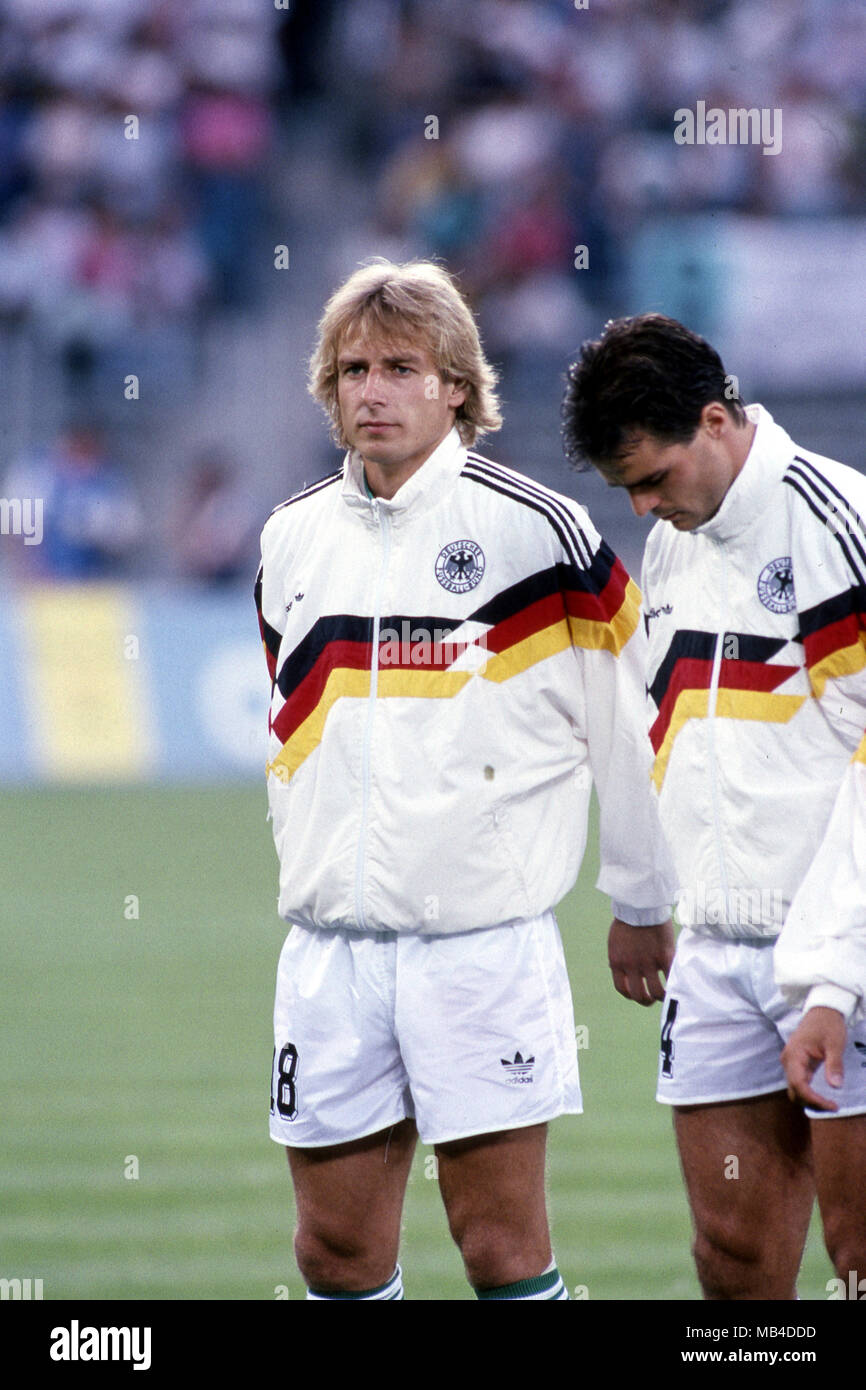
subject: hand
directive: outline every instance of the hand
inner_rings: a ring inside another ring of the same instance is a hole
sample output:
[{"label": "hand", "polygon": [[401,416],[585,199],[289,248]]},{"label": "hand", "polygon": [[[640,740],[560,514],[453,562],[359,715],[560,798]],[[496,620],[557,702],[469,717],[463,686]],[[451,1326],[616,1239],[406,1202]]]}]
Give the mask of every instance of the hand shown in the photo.
[{"label": "hand", "polygon": [[831,1112],[838,1110],[837,1103],[818,1094],[809,1084],[819,1065],[824,1062],[826,1079],[830,1086],[838,1088],[843,1084],[843,1067],[842,1060],[847,1038],[847,1026],[844,1016],[838,1010],[820,1006],[809,1009],[800,1022],[783,1051],[781,1059],[787,1078],[789,1099],[807,1104],[814,1109]]},{"label": "hand", "polygon": [[667,977],[674,954],[674,933],[671,919],[652,926],[632,926],[615,918],[611,925],[608,941],[608,958],[616,990],[626,998],[646,1007],[664,999],[665,989],[661,976]]}]

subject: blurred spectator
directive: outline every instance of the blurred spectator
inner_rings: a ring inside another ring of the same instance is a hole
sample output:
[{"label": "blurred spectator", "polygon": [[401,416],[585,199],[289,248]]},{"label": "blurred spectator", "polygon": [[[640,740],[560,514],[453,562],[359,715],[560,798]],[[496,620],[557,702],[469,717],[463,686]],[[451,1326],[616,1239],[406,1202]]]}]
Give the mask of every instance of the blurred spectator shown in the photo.
[{"label": "blurred spectator", "polygon": [[11,470],[5,482],[6,498],[26,499],[38,505],[43,527],[40,543],[15,547],[15,563],[23,577],[74,581],[95,580],[126,574],[143,533],[142,515],[133,491],[107,452],[100,428],[91,422],[70,424],[44,453],[22,461]]},{"label": "blurred spectator", "polygon": [[213,584],[225,584],[250,577],[254,569],[261,518],[260,510],[238,480],[228,456],[219,447],[211,446],[200,455],[192,466],[173,526],[173,543],[177,566],[183,575]]}]

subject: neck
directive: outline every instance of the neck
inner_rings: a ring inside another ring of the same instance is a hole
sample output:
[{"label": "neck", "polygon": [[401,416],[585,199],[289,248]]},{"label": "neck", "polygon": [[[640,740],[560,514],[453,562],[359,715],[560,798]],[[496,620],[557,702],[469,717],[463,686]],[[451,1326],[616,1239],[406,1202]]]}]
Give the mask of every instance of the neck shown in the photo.
[{"label": "neck", "polygon": [[737,477],[743,467],[751,449],[757,426],[750,422],[742,430],[737,432],[732,441],[731,458],[732,464],[731,483]]},{"label": "neck", "polygon": [[394,466],[390,466],[361,457],[368,486],[374,496],[390,501],[403,485],[423,464],[426,460]]}]

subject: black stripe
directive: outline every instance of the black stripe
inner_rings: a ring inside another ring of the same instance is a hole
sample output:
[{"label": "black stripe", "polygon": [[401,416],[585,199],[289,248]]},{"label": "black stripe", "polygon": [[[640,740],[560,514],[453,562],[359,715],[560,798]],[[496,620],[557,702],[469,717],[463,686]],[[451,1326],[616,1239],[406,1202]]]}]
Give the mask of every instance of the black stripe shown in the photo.
[{"label": "black stripe", "polygon": [[[334,641],[372,643],[374,625],[372,617],[356,615],[330,615],[319,618],[287,657],[276,678],[276,685],[285,700],[311,671],[327,646]],[[387,630],[396,631],[398,640],[403,641],[404,623],[408,625],[409,633],[419,628],[430,634],[431,642],[435,631],[444,634],[443,641],[454,642],[456,632],[463,623],[472,619],[403,615],[389,615],[380,617],[380,635]]]},{"label": "black stripe", "polygon": [[271,511],[270,516],[303,499],[312,495],[342,478],[343,474],[342,468],[337,472],[327,475],[311,484],[307,485],[300,491],[285,501],[278,505]]},{"label": "black stripe", "polygon": [[527,496],[521,495],[501,486],[482,473],[469,471],[471,466],[467,466],[460,475],[487,488],[536,511],[546,519],[555,531],[564,551],[572,563],[588,568],[592,556],[584,560],[577,554],[573,541],[565,532],[557,516],[547,507]]},{"label": "black stripe", "polygon": [[[608,546],[605,554],[600,549],[593,558],[593,564],[588,570],[573,564],[558,563],[550,568],[534,573],[497,594],[471,615],[469,621],[475,621],[493,626],[514,616],[533,603],[556,594],[563,595],[569,591],[599,596],[607,583],[617,558]],[[563,614],[568,611],[563,604]]]},{"label": "black stripe", "polygon": [[862,534],[866,539],[866,524],[849,499],[845,497],[811,461],[795,454],[795,462],[802,464],[807,468],[844,504],[846,511],[852,514],[856,521]]},{"label": "black stripe", "polygon": [[818,604],[800,614],[800,630],[801,638],[813,635],[820,630],[852,615],[866,614],[866,585],[857,585]]},{"label": "black stripe", "polygon": [[593,551],[590,543],[567,506],[547,488],[472,451],[468,456],[469,461],[487,475],[498,480],[506,486],[512,488],[515,501],[530,497],[551,509],[559,518],[570,532],[575,543],[575,549],[585,548],[587,565],[591,562]]},{"label": "black stripe", "polygon": [[[809,489],[827,505],[828,501],[817,487],[813,480],[792,465],[783,477],[783,482],[793,488],[806,502],[812,512],[838,543],[848,563],[852,574],[860,584],[866,583],[866,573],[861,572],[842,534],[833,526],[829,525],[829,516],[817,506],[810,495],[791,475],[795,474]],[[858,551],[866,563],[866,555],[859,543],[855,541]],[[833,515],[838,516],[834,509]]]},{"label": "black stripe", "polygon": [[[789,471],[794,471],[810,485],[815,493],[826,505],[836,525],[830,528],[836,536],[840,533],[835,527],[842,527],[849,536],[862,560],[866,566],[866,549],[853,533],[851,521],[855,521],[866,540],[866,527],[856,509],[812,463],[796,455],[796,461],[809,470],[827,489],[844,504],[846,511],[845,515],[823,494],[812,479],[804,476],[801,470],[792,467]],[[858,578],[863,579],[863,575],[859,573]]]},{"label": "black stripe", "polygon": [[[531,505],[536,504],[535,509],[540,510],[551,519],[556,516],[570,532],[575,552],[584,550],[586,567],[591,563],[593,551],[588,539],[567,507],[548,489],[475,453],[469,453],[465,474],[473,464],[482,475],[496,480],[510,490],[504,494]],[[580,564],[579,554],[573,553],[570,557]]]},{"label": "black stripe", "polygon": [[[676,666],[681,659],[695,659],[712,661],[716,650],[717,634],[696,630],[682,629],[676,632],[648,690],[658,708],[661,704]],[[753,634],[725,632],[722,638],[723,651],[728,639],[733,638],[737,641],[737,660],[766,663],[787,645],[787,638],[774,638]]]}]

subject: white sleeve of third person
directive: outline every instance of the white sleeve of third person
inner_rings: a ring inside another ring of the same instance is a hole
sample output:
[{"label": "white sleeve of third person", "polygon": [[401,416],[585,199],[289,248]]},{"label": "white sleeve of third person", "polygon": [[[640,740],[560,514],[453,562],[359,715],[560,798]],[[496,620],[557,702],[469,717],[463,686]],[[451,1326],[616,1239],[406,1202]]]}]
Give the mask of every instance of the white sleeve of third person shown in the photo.
[{"label": "white sleeve of third person", "polygon": [[600,552],[609,558],[598,575],[598,599],[601,609],[589,643],[587,631],[571,625],[583,675],[584,718],[589,758],[600,809],[600,871],[596,887],[610,896],[614,916],[631,925],[653,925],[669,918],[675,894],[674,868],[661,828],[651,774],[652,753],[646,721],[645,677],[646,641],[640,610],[640,592],[604,541]]},{"label": "white sleeve of third person", "polygon": [[790,1002],[807,1009],[821,1005],[839,1010],[849,1022],[866,1015],[866,523],[866,485],[858,476],[850,485],[859,487],[862,517],[851,503],[846,525],[810,527],[795,536],[794,571],[802,576],[797,592],[800,628],[813,697],[820,701],[829,727],[852,749],[820,844],[815,849],[792,903],[774,951],[775,980]]}]

